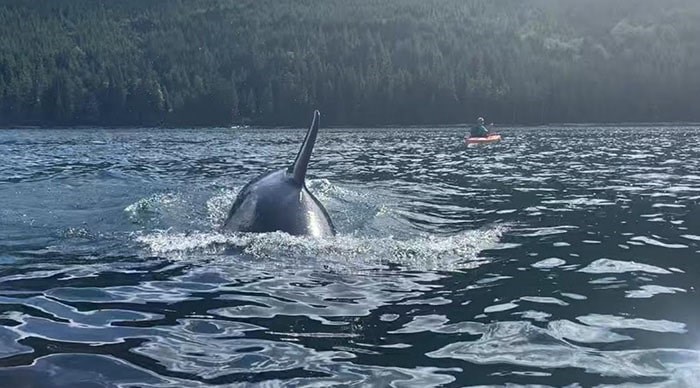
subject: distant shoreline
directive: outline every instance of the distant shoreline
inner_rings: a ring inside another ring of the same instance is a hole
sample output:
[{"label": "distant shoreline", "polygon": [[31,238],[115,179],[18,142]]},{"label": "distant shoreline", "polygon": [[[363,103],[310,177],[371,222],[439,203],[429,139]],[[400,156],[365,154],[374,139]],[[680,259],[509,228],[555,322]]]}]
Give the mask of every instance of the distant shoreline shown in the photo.
[{"label": "distant shoreline", "polygon": [[[294,129],[304,128],[303,127],[291,126],[263,126],[249,125],[242,127],[234,125],[230,126],[195,126],[191,125],[175,126],[120,126],[98,125],[93,126],[85,125],[78,125],[74,126],[66,125],[58,125],[54,126],[42,125],[0,125],[0,130],[51,130],[55,129],[76,130],[93,130],[116,129],[142,130],[163,129],[216,129],[249,130]],[[497,128],[514,128],[579,127],[641,127],[664,126],[700,126],[700,122],[651,122],[593,123],[558,123],[536,124],[493,124]],[[325,126],[329,129],[389,129],[406,128],[410,129],[431,128],[450,128],[467,127],[473,125],[472,123],[453,123],[451,124],[419,124],[403,125],[399,124],[381,125],[370,125],[366,126],[356,125],[337,125]]]}]

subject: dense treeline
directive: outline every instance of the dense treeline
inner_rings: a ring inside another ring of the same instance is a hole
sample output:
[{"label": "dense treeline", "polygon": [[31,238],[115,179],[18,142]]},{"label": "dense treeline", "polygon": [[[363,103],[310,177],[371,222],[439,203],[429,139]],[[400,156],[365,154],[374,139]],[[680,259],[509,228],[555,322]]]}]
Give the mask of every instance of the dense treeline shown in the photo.
[{"label": "dense treeline", "polygon": [[322,109],[325,124],[350,125],[449,123],[471,121],[479,114],[498,122],[520,123],[614,121],[700,121],[700,1],[691,0],[144,0],[0,0],[0,124],[57,125],[224,125],[240,123],[295,125],[307,122],[312,108]]}]

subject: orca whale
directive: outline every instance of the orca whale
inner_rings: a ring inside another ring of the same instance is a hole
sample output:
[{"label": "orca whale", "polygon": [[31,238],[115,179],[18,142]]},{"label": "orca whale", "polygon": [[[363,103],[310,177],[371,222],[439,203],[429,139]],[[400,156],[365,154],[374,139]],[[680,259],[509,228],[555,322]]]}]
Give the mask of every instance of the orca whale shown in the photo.
[{"label": "orca whale", "polygon": [[260,233],[280,231],[293,235],[320,237],[326,237],[335,235],[335,228],[326,210],[316,197],[306,188],[305,179],[308,165],[317,136],[320,119],[320,112],[315,110],[312,122],[301,147],[292,165],[285,169],[269,172],[258,177],[247,184],[238,195],[223,226],[224,230],[231,231]]}]

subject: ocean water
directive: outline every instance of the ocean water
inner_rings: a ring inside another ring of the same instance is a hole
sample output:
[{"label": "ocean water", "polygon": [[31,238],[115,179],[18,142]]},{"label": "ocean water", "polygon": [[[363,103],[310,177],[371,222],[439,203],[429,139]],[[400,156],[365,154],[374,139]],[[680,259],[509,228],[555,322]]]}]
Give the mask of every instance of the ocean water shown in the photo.
[{"label": "ocean water", "polygon": [[177,129],[0,130],[0,386],[21,387],[418,386],[641,386],[700,387],[700,163],[700,127],[549,127],[499,129],[505,141],[487,146],[465,148],[462,128],[322,129],[309,170],[309,188],[325,204],[340,234],[334,239],[317,240],[276,233],[258,235],[222,233],[220,227],[239,189],[249,180],[268,170],[285,167],[294,157],[304,136],[304,130]]}]

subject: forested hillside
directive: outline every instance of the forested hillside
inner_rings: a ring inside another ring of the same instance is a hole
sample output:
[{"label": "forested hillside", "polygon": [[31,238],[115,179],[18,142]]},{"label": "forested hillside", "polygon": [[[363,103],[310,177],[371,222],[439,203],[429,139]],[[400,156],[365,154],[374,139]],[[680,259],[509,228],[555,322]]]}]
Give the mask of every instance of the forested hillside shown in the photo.
[{"label": "forested hillside", "polygon": [[325,125],[437,124],[473,121],[478,114],[500,123],[656,121],[700,121],[700,0],[178,0],[0,0],[0,125],[227,125],[239,122],[266,125],[306,125],[312,108],[322,109]]}]

